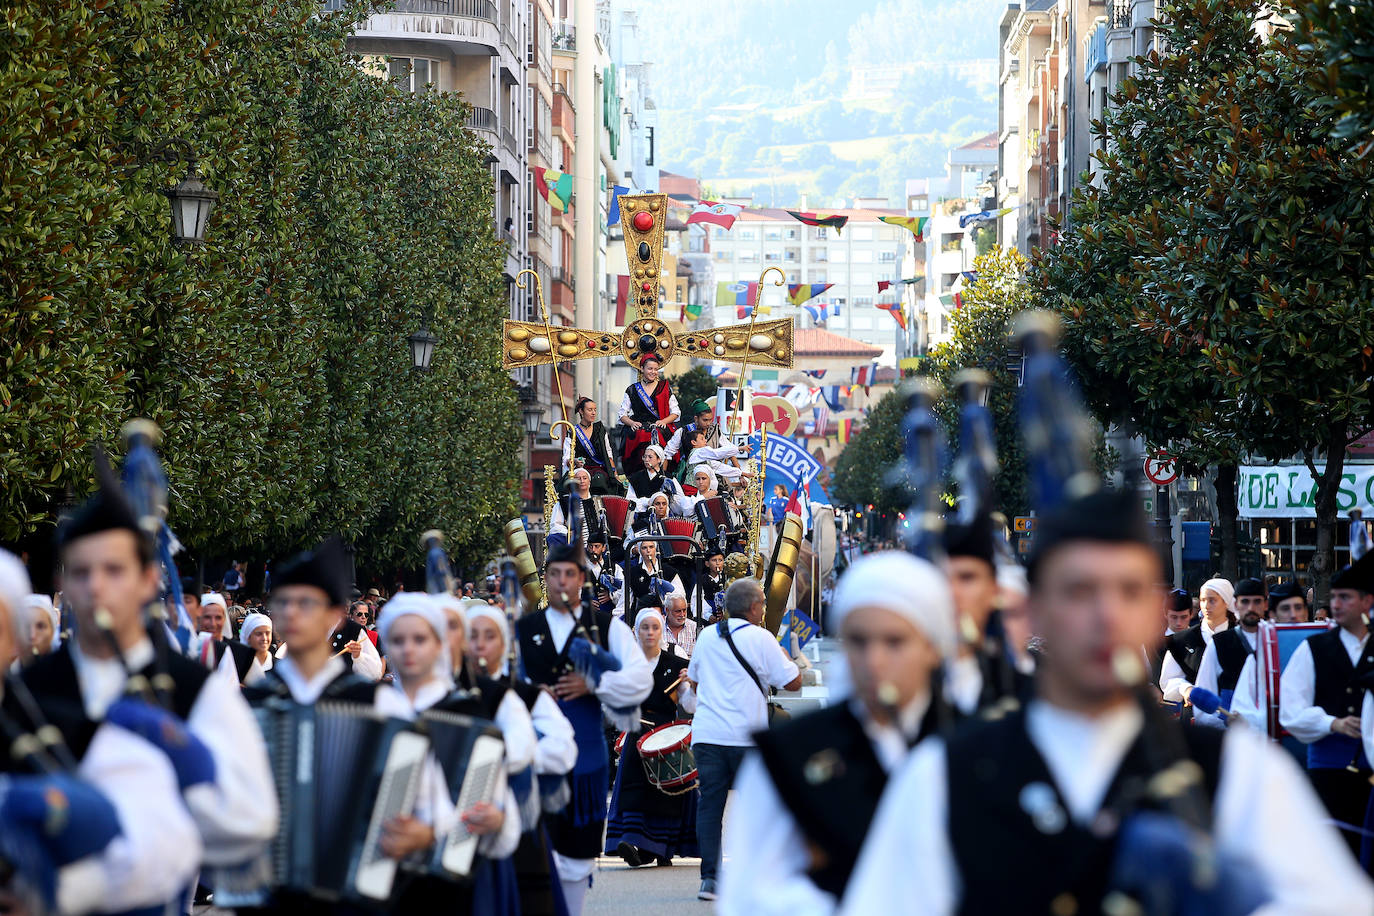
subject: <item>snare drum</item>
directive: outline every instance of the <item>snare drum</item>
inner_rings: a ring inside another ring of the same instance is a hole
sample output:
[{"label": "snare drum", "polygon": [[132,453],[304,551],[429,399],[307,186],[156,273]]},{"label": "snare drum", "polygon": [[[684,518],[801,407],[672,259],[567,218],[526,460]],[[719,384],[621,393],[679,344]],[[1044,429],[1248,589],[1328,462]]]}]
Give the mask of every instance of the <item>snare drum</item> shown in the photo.
[{"label": "snare drum", "polygon": [[676,518],[667,518],[662,520],[664,534],[692,538],[691,542],[684,540],[676,540],[664,542],[667,547],[667,554],[677,556],[688,556],[698,541],[698,526],[696,522],[688,519]]},{"label": "snare drum", "polygon": [[691,721],[679,720],[653,729],[642,736],[636,744],[645,772],[647,781],[656,788],[667,795],[682,795],[697,787],[697,770],[691,745]]},{"label": "snare drum", "polygon": [[627,733],[623,731],[620,732],[615,741],[613,746],[614,754],[618,757],[622,756],[627,737]]}]

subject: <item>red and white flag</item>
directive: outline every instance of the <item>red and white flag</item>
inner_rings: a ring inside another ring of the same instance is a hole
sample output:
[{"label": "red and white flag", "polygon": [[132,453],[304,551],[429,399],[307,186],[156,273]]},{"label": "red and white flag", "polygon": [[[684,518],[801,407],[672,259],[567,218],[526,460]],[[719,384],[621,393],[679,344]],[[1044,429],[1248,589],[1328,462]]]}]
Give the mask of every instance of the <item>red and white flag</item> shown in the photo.
[{"label": "red and white flag", "polygon": [[701,200],[697,203],[692,212],[687,218],[686,223],[710,223],[721,226],[726,229],[730,229],[742,210],[742,206],[738,205]]}]

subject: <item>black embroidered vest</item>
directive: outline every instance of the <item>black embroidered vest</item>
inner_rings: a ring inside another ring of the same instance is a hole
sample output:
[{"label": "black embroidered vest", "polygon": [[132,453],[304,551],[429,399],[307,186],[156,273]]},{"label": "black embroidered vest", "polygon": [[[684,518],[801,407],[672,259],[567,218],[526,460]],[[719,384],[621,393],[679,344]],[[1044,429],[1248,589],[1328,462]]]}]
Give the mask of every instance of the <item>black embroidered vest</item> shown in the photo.
[{"label": "black embroidered vest", "polygon": [[1215,636],[1213,642],[1219,663],[1218,686],[1219,691],[1234,690],[1246,660],[1252,653],[1249,642],[1238,628],[1230,628]]},{"label": "black embroidered vest", "polygon": [[1206,644],[1200,623],[1180,633],[1174,633],[1166,639],[1166,649],[1182,670],[1185,677],[1189,683],[1194,683],[1205,651]]}]

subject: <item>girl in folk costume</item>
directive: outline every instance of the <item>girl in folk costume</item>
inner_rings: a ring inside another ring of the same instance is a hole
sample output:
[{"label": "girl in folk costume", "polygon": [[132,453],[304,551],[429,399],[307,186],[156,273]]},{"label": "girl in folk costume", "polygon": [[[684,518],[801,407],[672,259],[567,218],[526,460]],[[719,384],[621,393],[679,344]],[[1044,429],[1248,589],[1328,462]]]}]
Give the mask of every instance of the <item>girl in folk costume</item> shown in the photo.
[{"label": "girl in folk costume", "polygon": [[572,467],[579,461],[590,475],[592,492],[597,495],[623,495],[624,489],[617,478],[609,436],[604,426],[597,418],[598,409],[595,401],[587,397],[580,397],[575,408],[577,421],[572,434],[564,437],[563,452],[564,467]]},{"label": "girl in folk costume", "polygon": [[[509,621],[501,610],[480,602],[468,601],[465,606],[468,622],[468,651],[474,667],[483,674],[510,680],[511,689],[524,704],[537,736],[533,768],[537,783],[533,794],[537,809],[554,810],[567,802],[567,775],[576,762],[577,748],[573,728],[550,693],[524,681],[508,679]],[[566,911],[559,882],[553,880],[554,870],[550,845],[542,822],[538,818],[521,823],[525,830],[513,859],[517,873],[521,912],[530,916],[552,916]]]},{"label": "girl in folk costume", "polygon": [[240,631],[240,641],[251,649],[254,655],[251,667],[244,680],[244,684],[255,684],[265,676],[266,672],[273,668],[274,657],[271,651],[273,632],[272,619],[265,614],[253,613],[245,618]]},{"label": "girl in folk costume", "polygon": [[[447,637],[448,628],[445,608],[431,596],[418,593],[403,593],[387,603],[379,619],[378,630],[397,679],[377,690],[375,706],[379,713],[410,720],[431,709],[481,716],[471,692],[454,689]],[[495,804],[480,802],[467,811],[457,811],[439,762],[430,757],[414,816],[394,818],[385,825],[380,843],[384,854],[399,859],[428,848],[462,822],[470,832],[482,837],[478,852],[487,859],[507,858],[515,851],[521,831],[517,802],[506,780],[499,777]],[[405,887],[395,905],[395,912],[409,914],[478,911],[480,897],[482,912],[519,912],[512,869],[507,888],[493,888],[493,878],[484,876],[491,866],[478,866],[476,881],[463,883],[434,875],[417,876]]]},{"label": "girl in folk costume", "polygon": [[643,452],[650,443],[663,447],[672,435],[679,415],[678,403],[666,378],[660,378],[661,360],[653,354],[643,357],[640,366],[641,380],[627,388],[618,410],[618,421],[630,428],[630,434],[626,439],[623,465],[628,476],[644,467]]},{"label": "girl in folk costume", "polygon": [[663,618],[658,607],[643,607],[636,618],[634,635],[654,671],[654,687],[640,709],[645,728],[626,735],[614,786],[604,852],[619,855],[633,868],[650,862],[667,866],[675,856],[699,856],[696,835],[696,816],[698,792],[695,786],[681,795],[669,795],[648,782],[636,744],[645,731],[678,720],[679,707],[688,717],[696,710],[696,696],[684,677],[687,661],[662,649]]}]

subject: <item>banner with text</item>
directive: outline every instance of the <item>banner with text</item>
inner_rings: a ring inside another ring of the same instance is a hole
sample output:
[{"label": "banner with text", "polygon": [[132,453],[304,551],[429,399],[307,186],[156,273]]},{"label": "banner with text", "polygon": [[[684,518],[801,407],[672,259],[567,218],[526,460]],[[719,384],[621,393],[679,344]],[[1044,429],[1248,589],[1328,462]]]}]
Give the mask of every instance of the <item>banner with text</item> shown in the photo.
[{"label": "banner with text", "polygon": [[[1311,473],[1305,465],[1282,466],[1241,466],[1238,477],[1238,515],[1243,518],[1314,518],[1316,489]],[[1357,465],[1345,467],[1337,499],[1339,513],[1343,515],[1353,508],[1361,508],[1367,518],[1374,514],[1374,465]]]}]

